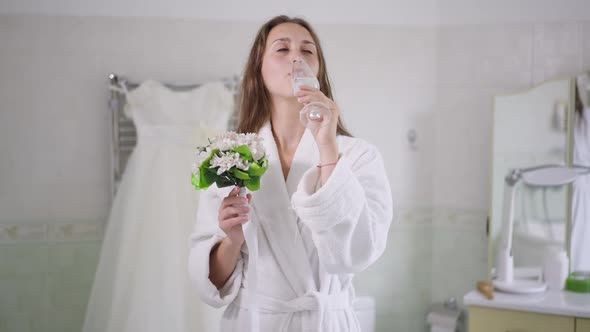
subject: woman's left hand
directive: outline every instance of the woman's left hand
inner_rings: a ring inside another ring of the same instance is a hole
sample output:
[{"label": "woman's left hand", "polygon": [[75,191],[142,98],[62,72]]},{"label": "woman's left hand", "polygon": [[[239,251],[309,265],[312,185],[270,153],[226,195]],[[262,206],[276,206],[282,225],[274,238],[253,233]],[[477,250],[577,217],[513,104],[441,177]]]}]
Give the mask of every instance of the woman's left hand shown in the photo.
[{"label": "woman's left hand", "polygon": [[319,147],[337,146],[337,139],[336,141],[338,119],[340,112],[338,105],[332,100],[326,96],[323,92],[318,89],[306,86],[301,86],[299,92],[297,93],[298,101],[305,105],[312,102],[320,102],[328,106],[329,109],[332,114],[331,118],[328,123],[323,123],[316,128],[310,130],[312,133]]}]

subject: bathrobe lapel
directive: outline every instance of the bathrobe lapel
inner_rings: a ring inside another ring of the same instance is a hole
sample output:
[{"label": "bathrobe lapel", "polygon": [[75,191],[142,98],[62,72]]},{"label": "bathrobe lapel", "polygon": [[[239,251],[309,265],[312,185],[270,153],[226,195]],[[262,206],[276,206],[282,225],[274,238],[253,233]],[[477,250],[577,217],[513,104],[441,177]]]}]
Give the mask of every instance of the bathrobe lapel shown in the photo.
[{"label": "bathrobe lapel", "polygon": [[303,173],[317,162],[319,154],[312,135],[306,130],[300,142],[294,157],[286,183],[284,179],[277,147],[272,132],[269,122],[258,132],[263,139],[269,163],[269,167],[266,174],[262,177],[260,190],[254,193],[254,210],[260,225],[279,264],[294,293],[300,296],[311,290],[317,290],[314,280],[312,268],[307,256],[297,224],[297,216],[291,205],[291,196],[296,190]]}]

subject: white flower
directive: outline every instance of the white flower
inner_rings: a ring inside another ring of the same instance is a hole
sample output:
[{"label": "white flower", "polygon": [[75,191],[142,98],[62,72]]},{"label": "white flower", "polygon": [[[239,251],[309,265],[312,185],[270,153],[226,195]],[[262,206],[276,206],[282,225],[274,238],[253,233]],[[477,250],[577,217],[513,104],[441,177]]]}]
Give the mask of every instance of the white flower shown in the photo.
[{"label": "white flower", "polygon": [[209,146],[197,148],[194,164],[192,166],[193,173],[198,177],[200,168],[202,164],[211,154],[212,150],[219,149],[218,153],[212,157],[210,164],[210,168],[217,168],[217,175],[220,175],[230,170],[234,167],[244,171],[248,170],[250,166],[250,162],[241,158],[240,154],[232,151],[238,147],[243,145],[247,146],[252,154],[253,162],[259,162],[265,155],[265,151],[263,143],[263,139],[254,133],[240,134],[230,131],[216,136]]},{"label": "white flower", "polygon": [[220,152],[220,155],[215,155],[212,159],[210,168],[214,168],[218,167],[217,172],[218,176],[234,167],[243,170],[248,170],[249,166],[248,162],[241,159],[239,153],[229,152]]},{"label": "white flower", "polygon": [[264,147],[260,141],[260,143],[256,142],[258,143],[249,146],[249,148],[252,154],[254,161],[258,161],[265,156],[265,154]]},{"label": "white flower", "polygon": [[209,157],[211,153],[211,150],[208,146],[207,148],[198,148],[195,154],[195,161],[192,166],[192,173],[198,175],[199,173],[199,169],[203,162]]},{"label": "white flower", "polygon": [[215,138],[211,144],[211,149],[218,149],[221,151],[228,151],[236,148],[239,146],[238,141],[239,135],[235,132],[231,131],[219,135]]},{"label": "white flower", "polygon": [[248,133],[246,134],[242,134],[239,146],[240,145],[247,145],[252,154],[253,158],[256,162],[262,158],[265,154],[264,146],[263,143],[263,139],[257,135],[253,133]]},{"label": "white flower", "polygon": [[231,131],[217,136],[210,145],[211,149],[218,149],[223,152],[232,150],[240,146],[245,145],[249,148],[252,154],[254,161],[259,161],[265,155],[265,151],[263,143],[263,139],[254,133],[243,133],[239,134],[235,132]]}]

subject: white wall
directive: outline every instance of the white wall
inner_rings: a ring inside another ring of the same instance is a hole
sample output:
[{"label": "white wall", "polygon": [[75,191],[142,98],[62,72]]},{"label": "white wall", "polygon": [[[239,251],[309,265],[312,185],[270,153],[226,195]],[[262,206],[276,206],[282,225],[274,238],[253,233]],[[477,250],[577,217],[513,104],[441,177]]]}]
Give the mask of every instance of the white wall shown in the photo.
[{"label": "white wall", "polygon": [[437,0],[438,10],[438,25],[478,24],[493,24],[523,22],[541,22],[554,21],[558,22],[576,20],[586,20],[590,18],[590,3],[586,0]]},{"label": "white wall", "polygon": [[321,1],[308,0],[290,1],[259,0],[253,1],[226,0],[218,1],[203,1],[177,0],[165,1],[157,0],[137,1],[129,0],[125,1],[107,0],[101,2],[91,1],[82,1],[60,0],[50,2],[39,0],[25,2],[17,0],[4,0],[0,7],[0,12],[38,14],[87,16],[178,17],[204,19],[248,21],[258,23],[278,14],[303,15],[316,23],[352,23],[430,25],[437,20],[436,5],[436,0],[421,0],[415,1],[393,0],[369,0],[363,1],[362,5],[354,1],[339,1],[335,0]]},{"label": "white wall", "polygon": [[590,19],[590,3],[586,0],[446,0],[366,0],[362,2],[332,0],[318,1],[311,0],[289,1],[260,0],[250,1],[226,0],[222,1],[186,0],[149,0],[143,1],[131,0],[119,1],[115,0],[91,1],[56,0],[52,1],[34,0],[25,1],[17,0],[3,0],[0,4],[0,13],[87,16],[160,17],[172,17],[259,22],[280,13],[292,15],[303,15],[316,23],[346,23],[429,26],[463,24],[580,20]]},{"label": "white wall", "polygon": [[433,238],[432,257],[432,301],[439,301],[451,296],[460,296],[474,287],[474,280],[487,277],[487,239],[485,235],[485,220],[491,201],[491,136],[493,123],[492,100],[494,95],[524,90],[546,80],[568,77],[590,69],[590,21],[578,22],[568,20],[563,22],[446,26],[437,29],[437,78],[435,152],[433,199],[434,217],[432,227]]}]

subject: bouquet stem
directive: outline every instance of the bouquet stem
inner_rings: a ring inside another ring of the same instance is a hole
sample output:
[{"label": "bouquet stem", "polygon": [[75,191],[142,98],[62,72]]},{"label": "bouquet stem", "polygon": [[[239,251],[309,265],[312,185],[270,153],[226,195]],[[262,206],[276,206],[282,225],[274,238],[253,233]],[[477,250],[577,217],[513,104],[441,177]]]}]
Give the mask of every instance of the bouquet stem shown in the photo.
[{"label": "bouquet stem", "polygon": [[247,188],[243,186],[238,185],[240,189],[239,194],[240,197],[246,197],[247,195]]},{"label": "bouquet stem", "polygon": [[[258,285],[258,272],[257,265],[259,252],[258,254],[257,224],[250,220],[242,225],[246,244],[249,252],[247,277],[248,279],[249,287],[252,291],[252,295],[249,299],[249,303],[248,304],[251,318],[250,323],[250,329],[254,332],[258,332],[260,327],[258,312],[258,306],[256,293]],[[239,197],[247,197],[247,193],[248,189],[244,186],[240,186]]]}]

